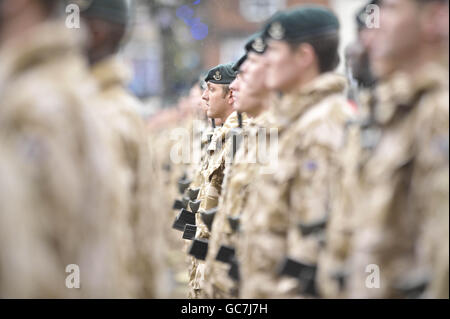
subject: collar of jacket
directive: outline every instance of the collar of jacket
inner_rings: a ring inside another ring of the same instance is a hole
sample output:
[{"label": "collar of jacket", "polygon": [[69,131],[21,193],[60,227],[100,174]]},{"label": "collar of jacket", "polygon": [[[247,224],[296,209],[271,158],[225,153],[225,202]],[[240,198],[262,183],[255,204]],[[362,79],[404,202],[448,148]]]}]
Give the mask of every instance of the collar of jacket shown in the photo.
[{"label": "collar of jacket", "polygon": [[70,65],[66,67],[81,68],[87,68],[87,63],[80,51],[83,48],[86,37],[85,33],[78,29],[75,31],[69,29],[64,26],[64,21],[54,20],[42,24],[32,28],[19,36],[5,42],[0,48],[0,88],[10,79],[26,70],[63,56],[78,56],[80,65]]},{"label": "collar of jacket", "polygon": [[376,104],[373,115],[376,122],[382,125],[384,125],[392,121],[396,113],[400,111],[406,111],[411,110],[425,93],[442,89],[448,90],[448,71],[439,64],[435,63],[429,63],[420,68],[414,76],[401,72],[394,73],[388,80],[384,81],[376,88],[375,93]]},{"label": "collar of jacket", "polygon": [[259,115],[259,116],[254,119],[254,126],[261,128],[266,128],[268,129],[277,127],[276,123],[276,119],[274,109],[275,108],[271,107],[265,111]]},{"label": "collar of jacket", "polygon": [[326,73],[321,75],[305,86],[292,93],[282,96],[278,102],[278,107],[275,107],[275,116],[277,125],[280,131],[284,130],[294,122],[307,110],[311,107],[319,103],[323,99],[333,94],[343,93],[345,89],[346,85],[345,77],[334,73]]},{"label": "collar of jacket", "polygon": [[233,112],[227,119],[223,125],[215,130],[214,133],[212,140],[208,148],[208,152],[210,155],[215,152],[219,150],[219,145],[224,146],[224,142],[227,135],[230,130],[234,128],[237,128],[239,126],[237,112]]},{"label": "collar of jacket", "polygon": [[99,86],[103,90],[107,89],[113,86],[117,86],[126,87],[127,82],[131,80],[131,71],[124,62],[116,56],[112,56],[114,57],[107,58],[99,62],[92,66],[91,70],[92,74],[97,81]]}]

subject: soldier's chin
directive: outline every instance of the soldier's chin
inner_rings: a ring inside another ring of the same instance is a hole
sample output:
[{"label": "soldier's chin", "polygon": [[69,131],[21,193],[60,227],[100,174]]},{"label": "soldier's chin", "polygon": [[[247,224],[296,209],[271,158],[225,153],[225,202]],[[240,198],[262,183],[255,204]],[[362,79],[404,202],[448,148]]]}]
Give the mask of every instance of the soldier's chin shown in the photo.
[{"label": "soldier's chin", "polygon": [[280,89],[282,85],[281,84],[278,80],[277,82],[274,78],[271,78],[267,77],[265,82],[265,86],[268,90],[272,91],[276,91]]},{"label": "soldier's chin", "polygon": [[240,103],[236,101],[233,103],[233,107],[234,111],[241,112],[242,112],[242,107]]},{"label": "soldier's chin", "polygon": [[386,63],[385,61],[379,60],[372,60],[371,65],[371,67],[375,76],[380,79],[385,79],[389,77],[395,71],[395,67],[393,67],[391,63]]}]

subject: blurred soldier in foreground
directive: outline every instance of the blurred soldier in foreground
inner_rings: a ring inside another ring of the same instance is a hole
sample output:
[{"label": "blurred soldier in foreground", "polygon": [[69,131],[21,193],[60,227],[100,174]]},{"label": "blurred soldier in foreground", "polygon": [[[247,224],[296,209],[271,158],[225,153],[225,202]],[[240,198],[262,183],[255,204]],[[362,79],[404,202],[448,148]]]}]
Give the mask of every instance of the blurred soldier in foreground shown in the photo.
[{"label": "blurred soldier in foreground", "polygon": [[318,295],[315,282],[319,253],[324,244],[324,232],[330,213],[330,206],[333,198],[336,166],[336,157],[344,137],[344,124],[350,116],[350,109],[344,96],[345,79],[331,72],[338,66],[339,21],[328,9],[318,6],[301,6],[294,9],[277,14],[266,24],[264,31],[268,47],[266,54],[267,67],[266,84],[269,89],[280,92],[281,96],[273,108],[279,137],[278,166],[269,174],[259,174],[251,185],[250,195],[242,216],[242,240],[240,240],[241,286],[240,297],[245,298],[268,298],[313,297]]},{"label": "blurred soldier in foreground", "polygon": [[[115,204],[123,189],[115,183],[114,173],[120,169],[114,154],[106,141],[107,135],[93,113],[91,104],[95,99],[96,87],[89,74],[88,66],[80,51],[83,47],[82,33],[65,28],[63,20],[54,19],[58,14],[59,1],[43,0],[27,0],[23,1],[1,0],[0,5],[0,141],[4,154],[2,171],[11,169],[5,188],[0,189],[3,207],[0,211],[0,298],[93,298],[121,297],[120,268],[117,264],[118,255],[113,238],[111,214],[119,213]],[[65,267],[73,264],[79,266],[80,276],[80,289],[69,289],[70,284],[77,286],[76,280],[65,280],[74,269]]]},{"label": "blurred soldier in foreground", "polygon": [[89,7],[82,12],[82,17],[86,22],[90,36],[87,54],[91,67],[91,71],[99,86],[99,116],[105,123],[111,131],[113,144],[124,170],[116,173],[116,183],[123,183],[126,190],[123,195],[124,207],[119,216],[111,216],[117,223],[116,235],[117,245],[121,252],[120,261],[125,281],[122,287],[124,294],[130,297],[151,298],[158,297],[158,280],[161,280],[162,264],[162,225],[158,224],[161,220],[156,214],[156,210],[151,208],[151,203],[157,203],[157,198],[152,199],[150,189],[152,181],[152,175],[150,171],[149,153],[144,124],[138,112],[142,109],[141,103],[125,88],[131,77],[131,72],[123,62],[117,57],[117,53],[124,38],[129,17],[129,10],[125,0],[93,0]]},{"label": "blurred soldier in foreground", "polygon": [[[352,183],[351,179],[354,175],[357,163],[353,154],[347,149],[337,157],[340,162],[339,169],[338,185],[332,209],[333,213],[327,226],[327,245],[321,254],[319,272],[318,276],[321,296],[327,298],[334,298],[343,297],[345,293],[346,278],[348,271],[347,259],[350,252],[349,240],[355,226],[349,216],[350,211],[346,208],[353,195],[352,191],[346,192],[341,189],[352,188],[347,186]],[[356,15],[357,31],[357,41],[349,45],[346,50],[346,65],[349,84],[348,98],[356,113],[355,120],[347,122],[344,145],[357,134],[357,123],[367,115],[368,111],[367,103],[364,103],[370,95],[376,83],[375,77],[369,63],[368,46],[376,29],[367,28],[367,6],[363,6]],[[368,5],[378,5],[380,0],[372,0]]]},{"label": "blurred soldier in foreground", "polygon": [[449,160],[448,56],[448,31],[441,28],[448,24],[448,1],[436,0],[382,0],[380,28],[374,31],[374,36],[368,48],[371,65],[380,82],[369,102],[369,117],[361,124],[359,137],[350,149],[358,168],[346,193],[352,193],[351,200],[346,209],[349,222],[355,217],[355,233],[352,239],[351,277],[348,286],[348,297],[363,298],[412,298],[417,297],[448,298],[448,258]]}]

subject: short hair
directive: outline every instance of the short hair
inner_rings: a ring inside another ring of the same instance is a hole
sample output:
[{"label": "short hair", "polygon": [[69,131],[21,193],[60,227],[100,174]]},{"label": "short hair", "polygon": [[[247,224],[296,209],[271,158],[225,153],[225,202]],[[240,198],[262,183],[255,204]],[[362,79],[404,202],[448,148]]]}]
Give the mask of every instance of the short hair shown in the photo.
[{"label": "short hair", "polygon": [[310,44],[313,48],[318,59],[320,73],[324,73],[332,71],[336,69],[340,62],[339,51],[338,52],[340,41],[338,32],[334,32],[327,34],[313,37],[309,39],[303,40],[299,42],[294,42],[292,41],[288,42],[292,50],[297,49],[301,44],[306,43]]}]

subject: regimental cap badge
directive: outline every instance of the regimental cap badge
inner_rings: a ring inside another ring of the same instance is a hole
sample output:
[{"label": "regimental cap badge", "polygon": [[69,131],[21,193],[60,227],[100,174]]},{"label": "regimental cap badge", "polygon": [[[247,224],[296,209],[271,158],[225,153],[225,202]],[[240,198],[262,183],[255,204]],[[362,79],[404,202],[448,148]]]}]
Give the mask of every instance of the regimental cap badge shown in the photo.
[{"label": "regimental cap badge", "polygon": [[252,47],[256,52],[260,53],[264,52],[265,49],[265,45],[263,39],[260,37],[259,37],[253,42]]},{"label": "regimental cap badge", "polygon": [[213,77],[214,80],[219,81],[222,79],[222,76],[220,72],[218,71],[216,71],[215,75]]},{"label": "regimental cap badge", "polygon": [[284,38],[285,34],[285,29],[280,22],[276,22],[272,23],[268,31],[270,37],[276,40],[281,40]]}]

